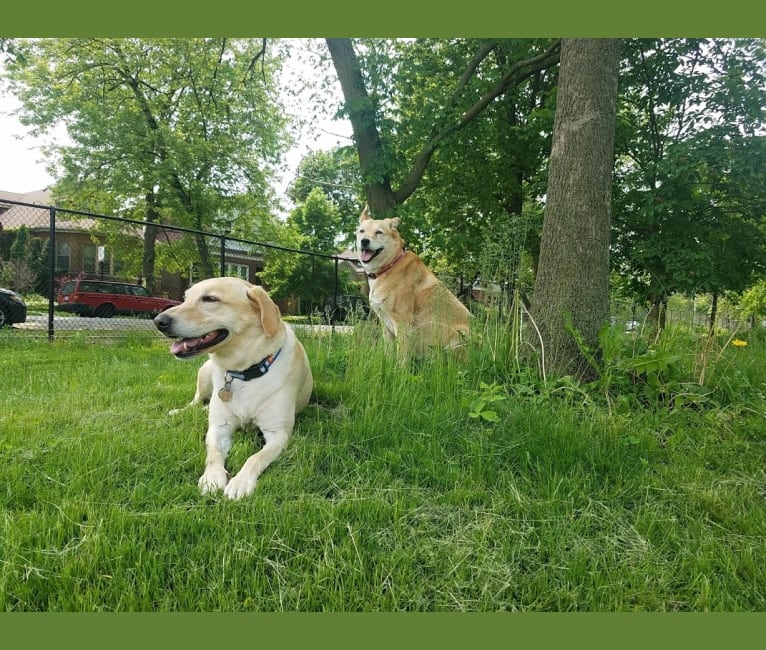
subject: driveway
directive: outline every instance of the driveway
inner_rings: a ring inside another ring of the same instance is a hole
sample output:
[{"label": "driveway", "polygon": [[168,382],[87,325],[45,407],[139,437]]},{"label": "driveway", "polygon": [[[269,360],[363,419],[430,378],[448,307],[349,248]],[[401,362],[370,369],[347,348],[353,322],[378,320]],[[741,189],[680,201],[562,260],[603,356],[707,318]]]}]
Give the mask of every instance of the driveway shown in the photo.
[{"label": "driveway", "polygon": [[[54,315],[54,332],[63,331],[91,330],[106,331],[149,331],[156,330],[151,319],[124,318],[116,317],[106,319],[97,317],[87,318],[63,316]],[[25,324],[15,324],[16,329],[39,330],[48,330],[48,315],[29,315]]]},{"label": "driveway", "polygon": [[[127,332],[136,331],[157,332],[152,319],[146,319],[119,317],[106,318],[90,317],[86,318],[54,315],[54,333],[76,331]],[[47,331],[48,325],[48,315],[28,315],[26,323],[13,325],[15,329],[26,330]],[[315,332],[328,332],[333,330],[342,333],[348,333],[353,330],[353,326],[343,325],[330,326],[326,325],[314,325],[292,324],[293,329],[298,332],[308,330]]]}]

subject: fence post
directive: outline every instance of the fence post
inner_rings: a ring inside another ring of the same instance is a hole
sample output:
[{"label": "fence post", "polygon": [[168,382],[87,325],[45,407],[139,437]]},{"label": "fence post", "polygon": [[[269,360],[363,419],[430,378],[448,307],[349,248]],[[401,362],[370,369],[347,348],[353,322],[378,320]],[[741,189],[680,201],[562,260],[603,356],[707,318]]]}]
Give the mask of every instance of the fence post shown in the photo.
[{"label": "fence post", "polygon": [[55,207],[50,207],[49,212],[50,217],[49,222],[49,285],[48,308],[48,340],[53,340],[55,334],[54,327],[54,306],[56,289],[55,284],[56,237],[56,212]]},{"label": "fence post", "polygon": [[225,270],[225,243],[226,239],[224,235],[220,235],[220,277],[224,277],[226,275]]},{"label": "fence post", "polygon": [[338,275],[339,267],[339,259],[336,255],[334,258],[334,294],[333,309],[337,308],[338,302],[339,279]]}]

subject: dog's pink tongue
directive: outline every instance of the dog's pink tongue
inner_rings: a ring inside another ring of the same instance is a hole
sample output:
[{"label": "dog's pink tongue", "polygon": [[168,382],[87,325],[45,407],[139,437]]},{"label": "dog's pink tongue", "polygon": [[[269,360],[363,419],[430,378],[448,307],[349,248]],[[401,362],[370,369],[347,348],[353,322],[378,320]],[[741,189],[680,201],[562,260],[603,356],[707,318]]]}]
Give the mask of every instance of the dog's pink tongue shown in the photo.
[{"label": "dog's pink tongue", "polygon": [[170,353],[174,355],[189,351],[189,349],[194,348],[199,341],[199,339],[185,339],[173,342],[170,348]]},{"label": "dog's pink tongue", "polygon": [[373,255],[373,251],[369,250],[362,250],[360,253],[360,257],[362,262],[367,262],[372,259]]},{"label": "dog's pink tongue", "polygon": [[215,338],[217,332],[212,332],[202,337],[196,338],[188,338],[173,342],[170,349],[171,354],[176,355],[182,353],[188,352],[198,347]]}]

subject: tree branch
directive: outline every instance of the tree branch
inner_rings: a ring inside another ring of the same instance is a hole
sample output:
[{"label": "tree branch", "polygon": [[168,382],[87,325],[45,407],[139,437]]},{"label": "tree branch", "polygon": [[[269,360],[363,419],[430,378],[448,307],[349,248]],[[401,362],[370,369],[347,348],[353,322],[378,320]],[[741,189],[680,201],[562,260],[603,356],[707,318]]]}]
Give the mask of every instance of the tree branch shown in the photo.
[{"label": "tree branch", "polygon": [[247,73],[243,82],[246,82],[253,74],[255,66],[259,59],[261,60],[261,71],[264,83],[266,82],[264,65],[267,43],[267,38],[261,38],[261,48],[251,60],[247,70]]},{"label": "tree branch", "polygon": [[[463,114],[457,121],[438,130],[434,128],[427,142],[415,158],[410,171],[399,189],[394,192],[397,203],[402,203],[415,191],[435,150],[446,137],[464,127],[479,115],[492,101],[531,76],[558,63],[560,55],[560,39],[552,44],[545,52],[535,57],[514,63],[498,83]],[[474,72],[478,64],[492,49],[487,50],[479,60],[479,56],[490,44],[488,43],[479,51],[458,83],[464,83]],[[456,102],[457,91],[453,96],[452,103]]]},{"label": "tree branch", "polygon": [[[445,138],[471,122],[495,99],[528,78],[558,63],[560,54],[560,40],[555,41],[546,51],[534,57],[514,63],[496,85],[456,120],[448,124],[435,125],[420,152],[415,156],[410,170],[400,188],[392,190],[388,171],[382,168],[383,147],[377,127],[375,107],[367,92],[358,60],[350,38],[334,39],[329,37],[326,41],[344,94],[345,105],[352,128],[367,198],[372,212],[388,212],[402,203],[413,193],[421,181],[432,155]],[[482,44],[466,67],[445,107],[446,112],[458,105],[461,94],[484,60],[498,45],[498,40],[491,40]]]}]

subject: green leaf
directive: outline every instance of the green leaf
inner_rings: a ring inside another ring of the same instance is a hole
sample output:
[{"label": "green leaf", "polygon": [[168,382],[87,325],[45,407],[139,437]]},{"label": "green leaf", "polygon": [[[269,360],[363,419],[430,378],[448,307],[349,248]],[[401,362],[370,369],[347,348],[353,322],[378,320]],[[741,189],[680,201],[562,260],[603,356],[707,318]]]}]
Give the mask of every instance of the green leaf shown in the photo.
[{"label": "green leaf", "polygon": [[499,422],[500,420],[498,414],[494,411],[481,411],[481,418],[487,421],[492,422]]}]

